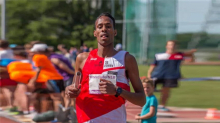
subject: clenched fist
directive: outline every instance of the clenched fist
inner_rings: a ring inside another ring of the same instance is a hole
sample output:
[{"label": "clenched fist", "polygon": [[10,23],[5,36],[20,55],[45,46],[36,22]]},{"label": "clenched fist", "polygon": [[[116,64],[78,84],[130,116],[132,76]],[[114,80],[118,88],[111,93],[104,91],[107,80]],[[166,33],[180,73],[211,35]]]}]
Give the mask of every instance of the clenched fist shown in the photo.
[{"label": "clenched fist", "polygon": [[110,81],[104,79],[100,79],[101,82],[99,84],[99,89],[102,94],[116,95],[116,86]]},{"label": "clenched fist", "polygon": [[65,92],[66,95],[70,98],[76,98],[80,93],[80,89],[76,88],[75,88],[74,84],[71,85],[66,87]]}]

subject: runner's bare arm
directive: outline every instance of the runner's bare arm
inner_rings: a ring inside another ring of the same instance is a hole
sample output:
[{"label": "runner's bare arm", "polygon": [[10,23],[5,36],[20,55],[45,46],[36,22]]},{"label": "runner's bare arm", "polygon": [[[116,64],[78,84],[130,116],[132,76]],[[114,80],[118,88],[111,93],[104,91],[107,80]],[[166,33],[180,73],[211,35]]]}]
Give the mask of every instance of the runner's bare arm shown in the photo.
[{"label": "runner's bare arm", "polygon": [[127,90],[123,90],[120,96],[121,96],[132,103],[140,106],[144,106],[145,102],[146,104],[146,99],[142,83],[141,82],[139,75],[138,67],[137,63],[135,59],[132,55],[128,54],[127,53],[125,60],[125,65],[127,73],[128,76],[130,80],[135,92],[134,93],[126,91]]},{"label": "runner's bare arm", "polygon": [[[89,53],[87,52],[83,52],[85,53],[80,53],[77,57],[78,60],[79,58],[78,62],[76,59],[76,69],[78,69],[81,73],[82,71],[82,70],[87,59],[89,55]],[[76,73],[78,72],[77,70]]]},{"label": "runner's bare arm", "polygon": [[57,58],[53,58],[52,57],[51,62],[56,65],[61,69],[64,70],[70,74],[74,74],[75,72],[75,71],[71,69],[63,62]]},{"label": "runner's bare arm", "polygon": [[[79,53],[81,54],[77,55],[75,67],[75,75],[73,80],[73,84],[74,83],[76,75],[77,75],[77,72],[81,72],[82,73],[82,70],[87,59],[89,55],[89,53],[85,52],[83,53]],[[82,76],[84,75],[80,75]]]},{"label": "runner's bare arm", "polygon": [[154,65],[150,65],[149,69],[148,70],[148,76],[146,77],[151,78],[151,74],[156,66]]},{"label": "runner's bare arm", "polygon": [[[75,75],[78,73],[76,72],[82,72],[82,70],[86,61],[87,57],[88,57],[89,53],[82,53],[78,55],[76,60],[75,71]],[[79,89],[75,88],[76,87],[72,84],[73,85],[68,86],[65,90],[65,93],[71,98],[75,98],[79,95],[80,91]],[[74,75],[73,84],[74,82],[75,79],[76,75],[75,77]]]}]

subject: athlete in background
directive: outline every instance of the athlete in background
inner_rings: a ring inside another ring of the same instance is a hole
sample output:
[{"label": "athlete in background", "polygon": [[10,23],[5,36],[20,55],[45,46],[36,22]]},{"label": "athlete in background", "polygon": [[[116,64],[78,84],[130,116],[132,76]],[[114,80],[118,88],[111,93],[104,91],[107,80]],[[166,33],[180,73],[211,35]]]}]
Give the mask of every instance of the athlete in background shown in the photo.
[{"label": "athlete in background", "polygon": [[181,77],[180,68],[181,62],[184,58],[186,56],[192,56],[193,54],[196,50],[195,49],[188,51],[190,52],[184,52],[184,53],[176,51],[176,41],[173,40],[167,41],[166,48],[166,52],[164,53],[159,53],[155,55],[155,60],[153,64],[152,63],[148,71],[148,78],[151,78],[155,80],[155,88],[158,83],[162,83],[163,85],[163,89],[162,87],[161,94],[160,105],[158,108],[159,110],[164,111],[168,111],[170,110],[165,107],[167,102],[167,101],[170,94],[170,89],[178,86],[178,79],[182,78]]}]

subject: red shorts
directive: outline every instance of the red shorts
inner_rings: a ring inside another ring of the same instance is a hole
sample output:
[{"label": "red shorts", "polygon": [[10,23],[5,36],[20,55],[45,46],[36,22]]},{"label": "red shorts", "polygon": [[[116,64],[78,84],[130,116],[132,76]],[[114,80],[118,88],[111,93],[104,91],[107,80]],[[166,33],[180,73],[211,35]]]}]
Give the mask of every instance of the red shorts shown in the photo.
[{"label": "red shorts", "polygon": [[17,82],[12,80],[8,78],[9,79],[0,79],[0,87],[9,86],[16,86],[17,84]]}]

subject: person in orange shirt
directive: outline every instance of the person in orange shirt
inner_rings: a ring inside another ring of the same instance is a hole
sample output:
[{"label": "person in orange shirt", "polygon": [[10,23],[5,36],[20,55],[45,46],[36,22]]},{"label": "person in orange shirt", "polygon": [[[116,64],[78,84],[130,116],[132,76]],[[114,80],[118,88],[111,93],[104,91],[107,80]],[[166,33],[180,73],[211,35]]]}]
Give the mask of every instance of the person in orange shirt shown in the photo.
[{"label": "person in orange shirt", "polygon": [[[32,60],[34,64],[35,67],[41,67],[41,74],[48,76],[48,80],[45,84],[45,85],[47,89],[47,93],[49,93],[51,98],[52,98],[54,105],[55,112],[59,110],[58,105],[63,103],[62,99],[61,92],[65,90],[65,88],[63,82],[63,78],[58,72],[54,66],[48,58],[47,55],[49,55],[49,51],[47,49],[47,45],[45,44],[34,44],[32,48],[30,50],[34,55],[33,54]],[[39,89],[38,91],[40,91]]]},{"label": "person in orange shirt", "polygon": [[[15,93],[15,98],[19,109],[18,113],[21,114],[26,115],[30,113],[29,110],[29,108],[30,102],[27,94],[28,90],[27,85],[18,81],[17,84],[18,82],[17,87]],[[14,58],[18,60],[20,61],[18,62],[30,62],[27,60],[27,56],[25,52],[26,51],[21,50],[14,50]]]}]

